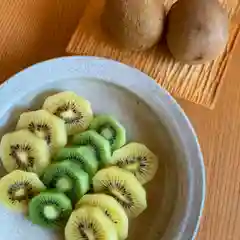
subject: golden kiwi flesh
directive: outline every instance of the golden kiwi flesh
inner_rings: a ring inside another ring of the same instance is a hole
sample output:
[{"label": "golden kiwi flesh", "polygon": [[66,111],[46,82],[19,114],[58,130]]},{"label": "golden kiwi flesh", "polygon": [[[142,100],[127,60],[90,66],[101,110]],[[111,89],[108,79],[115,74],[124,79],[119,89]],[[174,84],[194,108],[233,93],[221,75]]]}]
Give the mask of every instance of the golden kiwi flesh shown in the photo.
[{"label": "golden kiwi flesh", "polygon": [[102,27],[114,42],[121,47],[131,50],[145,50],[152,47],[154,45],[159,41],[162,35],[163,31],[165,15],[164,7],[161,1],[157,0],[147,0],[149,1],[141,0],[107,0],[103,14],[101,19]]},{"label": "golden kiwi flesh", "polygon": [[218,57],[224,50],[228,40],[228,16],[226,11],[221,6],[217,0],[190,0],[192,1],[184,0],[178,0],[172,7],[168,15],[167,40],[168,48],[175,59],[188,64],[200,64],[211,61]]}]

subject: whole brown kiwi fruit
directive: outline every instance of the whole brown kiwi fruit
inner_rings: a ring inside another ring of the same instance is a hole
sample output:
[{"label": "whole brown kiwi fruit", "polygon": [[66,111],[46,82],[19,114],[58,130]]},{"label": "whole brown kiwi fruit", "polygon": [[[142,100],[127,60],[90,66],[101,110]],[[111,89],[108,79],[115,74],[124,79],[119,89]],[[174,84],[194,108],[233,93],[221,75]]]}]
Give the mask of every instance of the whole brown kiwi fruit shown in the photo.
[{"label": "whole brown kiwi fruit", "polygon": [[223,9],[217,0],[179,0],[171,8],[167,17],[167,43],[170,51],[174,58],[182,62],[189,64],[201,64],[215,59],[223,52],[228,40],[229,29],[227,12]]},{"label": "whole brown kiwi fruit", "polygon": [[154,45],[159,41],[162,35],[164,26],[165,13],[164,6],[160,0],[106,0],[105,8],[101,19],[103,28],[108,34],[111,38],[118,46],[131,50],[145,50],[152,47]]}]

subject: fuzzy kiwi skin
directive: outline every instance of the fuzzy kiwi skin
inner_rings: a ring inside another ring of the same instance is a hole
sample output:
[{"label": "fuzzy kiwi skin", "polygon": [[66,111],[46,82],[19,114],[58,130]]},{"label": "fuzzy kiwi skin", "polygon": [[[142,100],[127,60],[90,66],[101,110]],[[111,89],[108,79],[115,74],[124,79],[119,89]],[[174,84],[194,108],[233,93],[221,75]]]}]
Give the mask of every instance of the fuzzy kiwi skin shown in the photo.
[{"label": "fuzzy kiwi skin", "polygon": [[164,27],[165,17],[165,11],[164,6],[161,1],[157,0],[151,0],[147,1],[143,0],[107,0],[106,2],[105,9],[101,17],[102,27],[115,43],[119,46],[130,50],[134,50],[139,51],[148,49],[155,45],[160,39],[162,35]]},{"label": "fuzzy kiwi skin", "polygon": [[167,18],[167,36],[166,34],[168,48],[175,59],[188,64],[202,64],[216,59],[224,50],[228,40],[229,33],[228,18],[227,13],[221,6],[217,0],[194,0],[190,1],[186,0],[178,0],[172,7]]}]

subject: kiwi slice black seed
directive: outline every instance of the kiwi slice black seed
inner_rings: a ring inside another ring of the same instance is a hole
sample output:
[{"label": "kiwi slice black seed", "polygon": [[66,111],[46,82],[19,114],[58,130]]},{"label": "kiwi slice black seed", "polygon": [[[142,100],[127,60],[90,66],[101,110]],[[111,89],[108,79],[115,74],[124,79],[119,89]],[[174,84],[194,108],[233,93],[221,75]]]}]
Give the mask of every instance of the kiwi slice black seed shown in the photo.
[{"label": "kiwi slice black seed", "polygon": [[128,218],[123,208],[113,197],[106,194],[98,193],[100,194],[88,194],[84,195],[76,205],[76,208],[80,208],[83,206],[87,206],[85,205],[99,207],[105,214],[114,224],[118,234],[119,238],[119,239],[123,240],[127,238],[128,236],[128,228],[129,230],[128,224],[129,226]]},{"label": "kiwi slice black seed", "polygon": [[144,211],[147,206],[146,193],[145,189],[143,187],[137,179],[133,174],[123,169],[114,166],[107,168],[103,169],[97,172],[93,179],[93,187],[95,192],[103,192],[114,197],[122,206],[126,212],[129,217],[137,217],[140,213]]},{"label": "kiwi slice black seed", "polygon": [[64,122],[63,120],[57,117],[45,110],[38,110],[36,111],[26,112],[21,114],[16,128],[19,129],[27,129],[37,136],[38,137],[45,140],[49,147],[52,153],[56,151],[56,149],[60,148],[65,146],[67,142],[67,134]]},{"label": "kiwi slice black seed", "polygon": [[118,166],[119,167],[127,170],[134,174],[141,184],[144,184],[152,180],[156,173],[158,168],[158,159],[156,155],[152,152],[144,145],[139,143],[134,143],[134,142],[128,144],[121,148],[115,151],[112,156],[113,164]]},{"label": "kiwi slice black seed", "polygon": [[83,146],[87,146],[92,147],[95,151],[97,159],[100,161],[100,165],[102,166],[106,166],[111,164],[111,149],[109,141],[108,141],[94,130],[89,130],[84,132],[73,136],[72,142],[74,145]]},{"label": "kiwi slice black seed", "polygon": [[55,161],[59,161],[68,160],[72,161],[78,164],[84,171],[88,173],[90,178],[92,178],[95,174],[97,172],[99,163],[96,157],[95,150],[91,147],[85,146],[81,146],[79,147],[68,147],[60,149],[56,154],[54,158]]},{"label": "kiwi slice black seed", "polygon": [[90,184],[89,177],[87,173],[81,169],[79,165],[69,160],[66,160],[61,162],[52,164],[47,168],[43,175],[42,179],[45,185],[49,188],[56,188],[58,191],[63,192],[74,202],[78,201],[89,189],[90,188]]},{"label": "kiwi slice black seed", "polygon": [[71,215],[69,219],[65,228],[65,239],[68,240],[81,240],[79,239],[86,240],[118,240],[117,232],[113,223],[104,213],[100,208],[92,206],[82,206],[82,207],[74,211]]},{"label": "kiwi slice black seed", "polygon": [[112,150],[113,151],[123,146],[126,142],[126,132],[125,128],[121,125],[122,124],[112,117],[107,115],[99,115],[94,118],[89,127],[91,129],[96,131],[110,142],[110,143]]},{"label": "kiwi slice black seed", "polygon": [[93,112],[92,114],[91,104],[85,99],[70,91],[65,91],[54,95],[47,98],[44,103],[43,108],[44,109],[50,112],[64,120],[66,127],[68,135],[72,135],[77,133],[82,132],[87,129],[89,125],[93,118]]},{"label": "kiwi slice black seed", "polygon": [[47,144],[44,140],[37,137],[28,130],[19,130],[14,132],[4,135],[1,140],[0,149],[0,155],[3,165],[7,172],[10,172],[16,169],[24,170],[25,171],[34,172],[40,175],[44,169],[49,165],[50,161],[50,156],[49,149]]},{"label": "kiwi slice black seed", "polygon": [[45,191],[47,192],[42,192],[31,200],[29,206],[29,218],[33,223],[44,227],[51,228],[60,228],[64,227],[72,211],[72,207],[70,199],[63,193],[51,191]]},{"label": "kiwi slice black seed", "polygon": [[46,188],[35,173],[26,172],[21,170],[15,170],[0,179],[0,201],[3,205],[12,210],[24,213],[28,212],[27,211],[27,205],[31,198],[38,194],[41,191],[45,190]]}]

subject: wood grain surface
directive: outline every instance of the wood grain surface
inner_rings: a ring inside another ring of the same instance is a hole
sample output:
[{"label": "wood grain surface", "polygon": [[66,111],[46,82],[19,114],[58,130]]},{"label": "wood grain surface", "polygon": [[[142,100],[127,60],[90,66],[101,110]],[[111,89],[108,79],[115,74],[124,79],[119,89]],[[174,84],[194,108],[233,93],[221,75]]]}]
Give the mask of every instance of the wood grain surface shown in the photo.
[{"label": "wood grain surface", "polygon": [[[184,101],[179,101],[182,106],[191,120],[198,134],[204,155],[207,174],[207,196],[204,213],[201,224],[197,240],[240,240],[240,80],[239,76],[240,56],[240,41],[236,47],[236,52],[234,53],[233,60],[226,77],[219,100],[214,110],[209,110],[197,105]],[[42,0],[36,1],[22,0],[22,7],[17,10],[22,14],[22,18],[26,23],[23,31],[18,31],[18,26],[11,26],[15,31],[4,31],[6,26],[1,25],[4,16],[0,15],[1,36],[0,49],[5,48],[5,55],[0,55],[0,80],[3,81],[8,77],[23,68],[33,63],[57,56],[64,55],[64,50],[80,18],[84,4],[84,0],[71,0],[67,1],[57,0]],[[0,9],[4,4],[16,2],[15,0],[1,0]],[[32,7],[26,6],[26,3],[30,4]],[[7,14],[10,19],[12,14]],[[14,6],[9,6],[9,8],[14,8]],[[40,8],[43,13],[39,13]]]},{"label": "wood grain surface", "polygon": [[[225,49],[221,55],[212,62],[200,65],[189,65],[181,63],[173,59],[166,46],[164,39],[161,43],[146,51],[135,52],[120,48],[116,46],[102,29],[101,24],[101,17],[105,4],[105,0],[90,0],[74,34],[67,48],[67,53],[79,55],[91,55],[111,58],[137,68],[149,75],[159,84],[176,97],[186,99],[195,103],[203,105],[210,108],[214,108],[218,96],[221,90],[222,83],[225,79],[225,74],[231,61],[231,56],[234,51],[236,43],[240,36],[240,26],[236,24],[236,20],[230,21],[229,40]],[[240,3],[236,0],[219,0],[228,11],[230,20],[238,10]],[[175,0],[164,0],[164,4],[167,11],[170,9]]]}]

